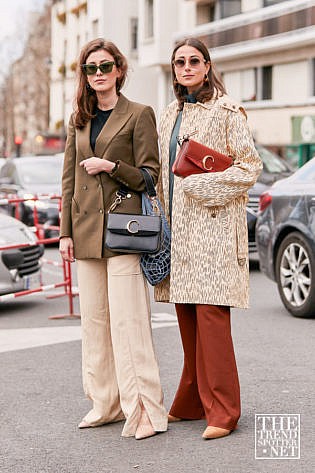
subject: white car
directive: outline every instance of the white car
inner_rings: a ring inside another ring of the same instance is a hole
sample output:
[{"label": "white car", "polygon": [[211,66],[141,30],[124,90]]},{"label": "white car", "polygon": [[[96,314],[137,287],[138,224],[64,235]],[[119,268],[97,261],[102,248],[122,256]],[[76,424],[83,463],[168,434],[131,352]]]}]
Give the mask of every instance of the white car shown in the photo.
[{"label": "white car", "polygon": [[[0,213],[0,295],[10,294],[29,289],[34,289],[40,287],[41,283],[41,264],[40,259],[44,252],[44,246],[37,244],[36,238],[33,232],[24,224],[16,219]],[[4,249],[10,245],[22,245],[27,244],[26,246],[10,249]]]}]

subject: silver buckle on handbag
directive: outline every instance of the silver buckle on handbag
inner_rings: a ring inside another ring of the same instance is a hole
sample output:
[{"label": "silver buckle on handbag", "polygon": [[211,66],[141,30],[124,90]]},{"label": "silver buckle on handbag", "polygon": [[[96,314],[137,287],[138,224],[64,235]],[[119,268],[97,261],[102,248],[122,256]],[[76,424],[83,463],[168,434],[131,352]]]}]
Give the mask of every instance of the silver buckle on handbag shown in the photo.
[{"label": "silver buckle on handbag", "polygon": [[158,215],[160,215],[160,210],[158,204],[157,198],[155,197],[149,197],[152,203],[152,207],[154,212]]},{"label": "silver buckle on handbag", "polygon": [[196,128],[193,132],[185,134],[182,137],[178,136],[176,138],[177,142],[181,147],[184,142],[189,140],[189,138],[199,132],[198,131]]}]

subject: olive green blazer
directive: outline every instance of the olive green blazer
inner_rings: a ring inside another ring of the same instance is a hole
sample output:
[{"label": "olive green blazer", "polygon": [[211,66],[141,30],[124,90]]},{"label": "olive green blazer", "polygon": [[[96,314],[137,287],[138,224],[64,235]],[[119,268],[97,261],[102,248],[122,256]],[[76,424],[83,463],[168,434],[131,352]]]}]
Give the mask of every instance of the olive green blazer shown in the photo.
[{"label": "olive green blazer", "polygon": [[[122,213],[141,213],[141,193],[146,187],[139,167],[147,167],[156,183],[159,172],[158,146],[155,116],[151,107],[130,101],[121,94],[113,111],[97,138],[94,153],[90,146],[90,120],[83,129],[76,129],[74,125],[74,114],[70,117],[64,159],[64,164],[62,182],[62,206],[60,232],[60,237],[72,237],[74,244],[74,254],[76,259],[98,258],[109,257],[115,255],[104,247],[106,216],[109,208],[114,201],[116,191],[123,185],[128,187],[131,197],[123,201],[115,211]],[[114,172],[110,174],[103,172],[94,176],[88,175],[84,168],[79,165],[80,161],[93,156],[119,163]]]}]

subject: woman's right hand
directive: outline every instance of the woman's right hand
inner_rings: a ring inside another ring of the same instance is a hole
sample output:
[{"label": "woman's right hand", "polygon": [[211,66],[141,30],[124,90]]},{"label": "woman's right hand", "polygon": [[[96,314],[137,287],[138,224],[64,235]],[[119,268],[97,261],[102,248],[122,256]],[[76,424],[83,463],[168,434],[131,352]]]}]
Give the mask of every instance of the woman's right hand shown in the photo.
[{"label": "woman's right hand", "polygon": [[75,261],[74,257],[73,246],[73,241],[71,237],[62,237],[60,240],[59,245],[59,249],[61,256],[62,257],[64,261],[73,262]]}]

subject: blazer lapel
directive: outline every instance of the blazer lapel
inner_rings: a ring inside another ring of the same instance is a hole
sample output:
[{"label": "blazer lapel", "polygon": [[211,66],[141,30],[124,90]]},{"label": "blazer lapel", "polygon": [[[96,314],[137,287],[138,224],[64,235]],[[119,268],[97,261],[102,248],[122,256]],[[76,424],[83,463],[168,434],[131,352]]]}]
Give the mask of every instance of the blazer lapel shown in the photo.
[{"label": "blazer lapel", "polygon": [[104,157],[106,150],[114,137],[128,121],[132,115],[132,113],[129,109],[129,101],[121,94],[115,107],[109,118],[99,134],[96,140],[95,151],[95,156],[100,157]]},{"label": "blazer lapel", "polygon": [[94,155],[93,151],[90,145],[90,137],[91,121],[88,121],[86,125],[83,129],[78,129],[76,130],[77,140],[77,144],[78,148],[83,156],[83,159],[86,159]]}]

